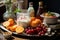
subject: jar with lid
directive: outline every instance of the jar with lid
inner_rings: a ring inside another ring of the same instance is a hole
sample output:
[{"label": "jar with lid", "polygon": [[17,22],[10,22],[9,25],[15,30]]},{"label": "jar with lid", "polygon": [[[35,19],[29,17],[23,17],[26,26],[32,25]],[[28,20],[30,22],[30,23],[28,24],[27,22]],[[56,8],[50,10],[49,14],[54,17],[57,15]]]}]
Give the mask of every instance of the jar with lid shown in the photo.
[{"label": "jar with lid", "polygon": [[27,14],[27,10],[23,9],[22,6],[24,1],[22,0],[20,1],[18,0],[18,10],[20,10],[20,12],[17,12],[17,25],[21,26],[21,24],[24,28],[28,26],[29,24],[30,18],[28,12]]}]

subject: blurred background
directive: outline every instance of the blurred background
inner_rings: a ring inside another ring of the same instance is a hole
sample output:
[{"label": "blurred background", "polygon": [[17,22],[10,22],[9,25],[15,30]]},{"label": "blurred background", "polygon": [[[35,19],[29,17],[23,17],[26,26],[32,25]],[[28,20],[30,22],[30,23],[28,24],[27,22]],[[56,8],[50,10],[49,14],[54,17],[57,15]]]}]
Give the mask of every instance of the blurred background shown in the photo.
[{"label": "blurred background", "polygon": [[38,7],[38,3],[39,1],[43,1],[45,6],[46,6],[47,10],[50,11],[60,13],[60,0],[28,0],[28,2],[33,2],[34,4],[35,11]]},{"label": "blurred background", "polygon": [[[60,14],[60,0],[23,0],[24,1],[22,7],[23,7],[23,9],[27,9],[29,6],[28,6],[29,5],[29,2],[33,2],[33,6],[35,10],[35,14],[36,14],[38,8],[38,3],[39,1],[43,1],[44,2],[44,5],[46,7],[47,11],[52,11],[52,12],[56,12]],[[3,21],[3,13],[6,11],[6,8],[5,5],[2,5],[3,4],[3,2],[1,2],[1,1],[3,1],[3,0],[0,0],[0,22],[2,22]],[[13,0],[15,2],[16,0]],[[2,6],[1,5],[2,5]]]}]

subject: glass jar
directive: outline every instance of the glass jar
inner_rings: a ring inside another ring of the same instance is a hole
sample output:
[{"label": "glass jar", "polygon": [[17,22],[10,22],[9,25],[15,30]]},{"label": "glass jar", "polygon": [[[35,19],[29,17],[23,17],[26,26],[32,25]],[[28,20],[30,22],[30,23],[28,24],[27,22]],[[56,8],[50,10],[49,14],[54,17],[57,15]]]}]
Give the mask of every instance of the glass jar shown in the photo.
[{"label": "glass jar", "polygon": [[15,15],[13,11],[12,13],[12,4],[10,0],[9,2],[5,3],[6,9],[6,11],[3,15],[3,19],[5,20],[9,20],[7,19],[11,18],[15,19]]},{"label": "glass jar", "polygon": [[29,7],[27,11],[28,12],[30,17],[34,17],[35,15],[34,16],[35,12],[35,11],[33,7],[33,2],[29,2]]}]

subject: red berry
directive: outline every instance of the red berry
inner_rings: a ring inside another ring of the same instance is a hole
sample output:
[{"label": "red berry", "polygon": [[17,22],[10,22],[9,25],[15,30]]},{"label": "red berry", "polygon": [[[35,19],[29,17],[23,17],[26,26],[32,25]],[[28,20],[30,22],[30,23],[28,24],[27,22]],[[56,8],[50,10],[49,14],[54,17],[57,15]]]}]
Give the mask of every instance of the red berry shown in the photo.
[{"label": "red berry", "polygon": [[25,32],[29,30],[27,27],[25,30]]},{"label": "red berry", "polygon": [[41,27],[45,26],[43,25],[45,24],[41,24]]},{"label": "red berry", "polygon": [[45,34],[44,31],[42,31],[38,33],[38,35],[42,35],[41,36]]},{"label": "red berry", "polygon": [[29,30],[25,32],[28,34],[31,34],[31,30]]},{"label": "red berry", "polygon": [[43,30],[46,34],[47,30],[47,29],[43,29]]},{"label": "red berry", "polygon": [[39,32],[38,34],[40,37],[41,33],[41,32]]},{"label": "red berry", "polygon": [[28,27],[28,29],[31,29],[31,27]]},{"label": "red berry", "polygon": [[34,34],[37,34],[38,32],[35,28],[34,30]]},{"label": "red berry", "polygon": [[43,31],[41,31],[41,34],[45,34],[45,32]]},{"label": "red berry", "polygon": [[34,32],[34,30],[33,29],[29,29],[29,30],[25,32],[28,34],[33,34]]},{"label": "red berry", "polygon": [[31,32],[34,33],[34,31],[35,30],[31,29]]},{"label": "red berry", "polygon": [[46,29],[46,27],[44,26],[41,28]]},{"label": "red berry", "polygon": [[38,26],[39,27],[41,27],[40,23]]},{"label": "red berry", "polygon": [[38,32],[42,30],[41,28],[37,27],[36,29]]}]

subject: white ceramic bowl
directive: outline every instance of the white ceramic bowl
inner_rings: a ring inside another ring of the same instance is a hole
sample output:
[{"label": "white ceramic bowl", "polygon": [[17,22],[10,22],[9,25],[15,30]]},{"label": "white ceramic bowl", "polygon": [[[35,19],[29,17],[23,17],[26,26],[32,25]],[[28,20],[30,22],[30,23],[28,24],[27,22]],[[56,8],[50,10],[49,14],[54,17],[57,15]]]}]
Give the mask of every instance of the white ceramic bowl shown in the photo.
[{"label": "white ceramic bowl", "polygon": [[44,18],[44,21],[42,22],[49,24],[56,24],[58,22],[58,18],[60,15],[60,14],[54,12],[50,12],[56,15],[56,18],[44,17],[46,16],[40,15],[40,16]]},{"label": "white ceramic bowl", "polygon": [[44,18],[45,22],[48,24],[56,24],[58,22],[58,18],[57,17],[55,18]]}]

